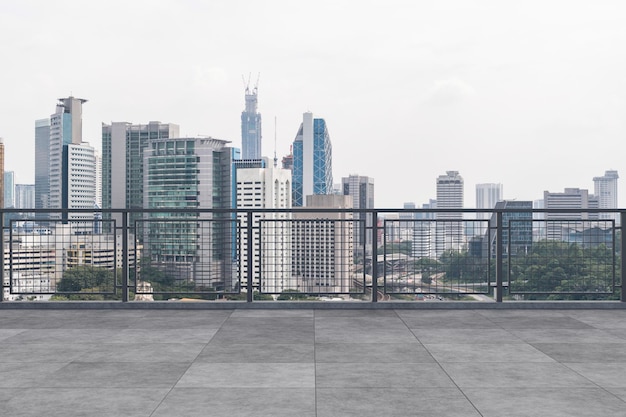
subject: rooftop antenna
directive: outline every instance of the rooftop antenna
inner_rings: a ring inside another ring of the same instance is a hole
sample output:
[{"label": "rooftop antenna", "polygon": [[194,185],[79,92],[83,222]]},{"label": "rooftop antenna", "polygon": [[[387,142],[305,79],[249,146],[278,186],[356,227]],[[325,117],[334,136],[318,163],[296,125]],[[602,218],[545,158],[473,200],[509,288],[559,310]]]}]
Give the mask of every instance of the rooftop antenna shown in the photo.
[{"label": "rooftop antenna", "polygon": [[[277,144],[277,119],[275,115],[274,126],[274,166],[276,169],[278,160],[277,157],[277,150],[276,152]],[[257,82],[258,84],[258,79]]]},{"label": "rooftop antenna", "polygon": [[242,73],[242,79],[245,91],[245,94],[249,94],[250,89],[249,89],[251,74],[250,72],[249,75],[247,82],[244,75]]},{"label": "rooftop antenna", "polygon": [[256,96],[258,89],[259,82],[260,76],[260,71],[257,75],[257,77],[254,87],[254,93]]}]

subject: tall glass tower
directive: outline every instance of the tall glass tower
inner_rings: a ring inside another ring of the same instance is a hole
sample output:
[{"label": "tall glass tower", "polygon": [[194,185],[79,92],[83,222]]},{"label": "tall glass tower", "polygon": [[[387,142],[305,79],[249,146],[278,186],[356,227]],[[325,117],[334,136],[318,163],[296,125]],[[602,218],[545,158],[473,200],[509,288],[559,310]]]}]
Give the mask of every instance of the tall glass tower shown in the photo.
[{"label": "tall glass tower", "polygon": [[262,155],[261,114],[258,111],[258,101],[257,97],[258,89],[256,84],[252,90],[247,84],[245,91],[245,111],[242,112],[241,117],[242,141],[242,159],[260,159]]},{"label": "tall glass tower", "polygon": [[293,163],[292,184],[293,190],[292,194],[293,202],[292,206],[297,207],[303,206],[307,195],[317,195],[332,194],[333,187],[332,164],[332,147],[327,127],[324,119],[314,119],[311,112],[303,113],[303,119],[293,144]]},{"label": "tall glass tower", "polygon": [[50,186],[49,165],[50,131],[50,119],[40,119],[35,121],[35,204],[34,208],[41,209],[49,207],[49,190]]}]

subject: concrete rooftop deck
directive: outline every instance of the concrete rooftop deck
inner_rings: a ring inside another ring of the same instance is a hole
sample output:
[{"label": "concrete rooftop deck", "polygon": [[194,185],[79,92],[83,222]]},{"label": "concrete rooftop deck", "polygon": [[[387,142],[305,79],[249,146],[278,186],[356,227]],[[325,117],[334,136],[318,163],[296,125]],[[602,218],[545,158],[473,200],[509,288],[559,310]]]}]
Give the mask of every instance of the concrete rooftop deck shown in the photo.
[{"label": "concrete rooftop deck", "polygon": [[0,415],[8,417],[27,416],[128,416],[175,417],[215,416],[327,417],[334,416],[474,416],[497,417],[536,416],[626,416],[626,310],[588,309],[464,309],[410,310],[256,309],[190,310],[110,309],[62,310],[0,309]]}]

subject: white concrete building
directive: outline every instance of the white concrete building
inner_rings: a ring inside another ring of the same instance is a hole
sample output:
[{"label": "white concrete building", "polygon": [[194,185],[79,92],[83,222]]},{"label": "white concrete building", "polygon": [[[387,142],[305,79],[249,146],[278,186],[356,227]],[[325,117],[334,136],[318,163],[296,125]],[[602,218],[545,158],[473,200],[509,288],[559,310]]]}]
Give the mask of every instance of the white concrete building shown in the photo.
[{"label": "white concrete building", "polygon": [[[252,265],[253,281],[255,285],[261,284],[261,291],[267,293],[280,293],[289,289],[295,289],[296,283],[292,277],[291,240],[291,215],[287,212],[274,212],[268,213],[254,212],[253,217],[254,236]],[[237,168],[236,173],[236,196],[238,209],[291,209],[291,171],[270,165],[269,160],[265,157],[260,164],[264,167],[250,168]],[[248,254],[247,247],[249,237],[246,232],[248,221],[247,216],[245,212],[237,214],[243,232],[240,247],[242,274],[242,284],[246,283],[248,272]]]}]

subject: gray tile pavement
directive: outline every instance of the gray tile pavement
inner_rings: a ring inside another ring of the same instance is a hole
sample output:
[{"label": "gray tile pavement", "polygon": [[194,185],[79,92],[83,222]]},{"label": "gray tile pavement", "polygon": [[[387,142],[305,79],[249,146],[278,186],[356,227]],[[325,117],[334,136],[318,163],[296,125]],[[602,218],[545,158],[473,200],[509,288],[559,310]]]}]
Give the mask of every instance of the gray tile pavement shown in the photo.
[{"label": "gray tile pavement", "polygon": [[0,310],[0,415],[8,417],[29,416],[130,416],[134,417],[201,416],[302,416],[306,417],[359,416],[512,416],[626,416],[626,310],[555,310],[358,310],[278,309],[256,310]]}]

